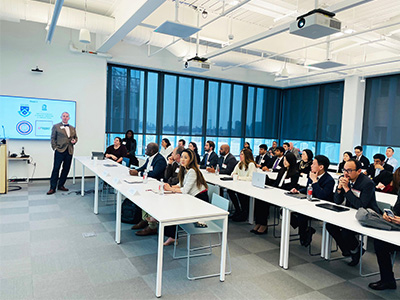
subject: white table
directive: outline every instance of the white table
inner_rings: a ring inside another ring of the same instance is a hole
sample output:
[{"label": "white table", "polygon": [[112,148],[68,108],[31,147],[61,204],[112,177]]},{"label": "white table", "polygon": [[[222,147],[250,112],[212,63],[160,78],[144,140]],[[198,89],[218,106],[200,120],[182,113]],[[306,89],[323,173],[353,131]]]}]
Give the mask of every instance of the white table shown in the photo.
[{"label": "white table", "polygon": [[[87,157],[75,157],[76,160],[82,163],[82,176],[81,195],[84,196],[84,172],[85,168],[90,169],[95,175],[95,180],[94,213],[98,215],[98,189],[99,177],[113,187],[117,192],[116,226],[115,241],[120,244],[121,230],[121,196],[123,195],[154,217],[159,223],[158,248],[156,290],[156,296],[160,298],[162,287],[164,226],[176,225],[200,221],[223,219],[223,227],[221,251],[220,274],[220,281],[225,281],[226,254],[227,244],[228,212],[194,197],[186,194],[170,194],[160,195],[148,190],[158,188],[159,182],[150,178],[147,184],[140,183],[128,184],[124,180],[131,180],[138,177],[129,176],[128,168],[109,160],[99,161],[94,161]],[[103,164],[112,164],[116,167],[107,167]]]}]

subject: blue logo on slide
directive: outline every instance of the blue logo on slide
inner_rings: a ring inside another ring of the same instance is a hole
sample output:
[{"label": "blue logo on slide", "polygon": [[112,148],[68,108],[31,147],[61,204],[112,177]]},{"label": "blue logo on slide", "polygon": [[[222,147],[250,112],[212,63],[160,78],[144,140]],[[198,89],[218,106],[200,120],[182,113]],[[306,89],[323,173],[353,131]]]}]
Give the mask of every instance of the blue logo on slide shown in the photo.
[{"label": "blue logo on slide", "polygon": [[47,111],[47,106],[48,105],[44,104],[42,106],[42,111]]},{"label": "blue logo on slide", "polygon": [[30,115],[32,113],[29,110],[29,106],[27,105],[21,105],[20,108],[19,114],[24,117],[26,117]]},{"label": "blue logo on slide", "polygon": [[21,121],[16,125],[16,129],[18,133],[22,135],[26,135],[30,134],[33,130],[33,126],[30,122],[26,121]]}]

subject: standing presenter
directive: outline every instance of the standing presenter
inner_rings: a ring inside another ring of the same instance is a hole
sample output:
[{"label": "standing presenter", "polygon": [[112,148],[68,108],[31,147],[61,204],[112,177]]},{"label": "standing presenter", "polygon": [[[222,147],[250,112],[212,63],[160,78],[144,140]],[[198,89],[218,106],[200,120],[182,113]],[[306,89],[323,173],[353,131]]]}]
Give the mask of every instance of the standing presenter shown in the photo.
[{"label": "standing presenter", "polygon": [[[61,116],[62,122],[57,124],[53,125],[51,137],[51,145],[54,152],[54,163],[50,181],[50,189],[47,193],[47,195],[55,194],[57,188],[62,191],[69,191],[64,185],[66,181],[70,168],[74,149],[74,145],[75,145],[78,139],[75,128],[68,124],[70,117],[68,112],[63,112]],[[59,178],[61,164],[63,164],[61,175]]]}]

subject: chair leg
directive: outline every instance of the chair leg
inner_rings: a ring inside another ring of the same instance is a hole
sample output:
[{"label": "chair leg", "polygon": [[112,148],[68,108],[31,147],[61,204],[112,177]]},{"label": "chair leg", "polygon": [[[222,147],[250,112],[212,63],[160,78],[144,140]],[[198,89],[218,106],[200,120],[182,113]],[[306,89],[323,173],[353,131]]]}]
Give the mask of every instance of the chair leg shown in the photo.
[{"label": "chair leg", "polygon": [[[359,273],[361,277],[369,277],[371,276],[380,274],[380,272],[379,271],[375,272],[373,272],[365,274],[362,271],[362,253],[364,245],[365,239],[364,240],[364,235],[361,234],[360,237],[360,251],[359,268]],[[365,246],[366,247],[367,247],[366,243]]]},{"label": "chair leg", "polygon": [[175,239],[174,246],[173,255],[173,259],[176,259],[177,258],[176,255],[177,239],[178,235],[178,229],[179,225],[176,225]]}]

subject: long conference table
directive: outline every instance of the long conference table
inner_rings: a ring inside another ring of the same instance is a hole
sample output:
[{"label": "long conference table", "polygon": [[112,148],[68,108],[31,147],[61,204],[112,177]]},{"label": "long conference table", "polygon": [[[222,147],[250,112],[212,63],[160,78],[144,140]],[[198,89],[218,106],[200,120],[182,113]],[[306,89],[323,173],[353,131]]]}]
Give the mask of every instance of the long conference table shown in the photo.
[{"label": "long conference table", "polygon": [[85,196],[85,169],[89,170],[95,174],[94,201],[94,214],[99,214],[99,180],[101,179],[117,191],[115,240],[118,245],[121,241],[121,211],[122,195],[153,216],[159,222],[158,245],[157,267],[156,284],[156,296],[161,298],[162,286],[163,252],[164,232],[164,227],[172,225],[176,225],[202,221],[221,219],[223,220],[223,231],[221,241],[220,282],[224,282],[225,278],[228,220],[228,212],[192,196],[185,194],[167,194],[161,195],[153,191],[157,191],[160,183],[156,179],[149,178],[147,184],[142,183],[141,177],[129,175],[128,168],[110,160],[93,160],[89,157],[78,156],[73,158],[82,164],[81,196]]},{"label": "long conference table", "polygon": [[[314,202],[295,198],[285,195],[286,190],[270,187],[264,188],[254,187],[250,181],[241,181],[237,180],[223,181],[220,177],[228,177],[225,175],[218,175],[202,170],[204,176],[207,182],[214,185],[247,195],[251,197],[249,217],[249,223],[253,223],[254,207],[254,199],[258,199],[280,207],[282,208],[282,217],[279,266],[288,270],[289,262],[290,230],[290,220],[292,212],[300,213],[323,222],[322,238],[321,245],[321,257],[325,259],[330,259],[331,238],[325,227],[326,223],[333,224],[351,230],[360,234],[400,246],[400,232],[392,231],[386,231],[365,227],[359,224],[355,217],[357,210],[353,209],[343,212],[337,212],[315,206],[316,204],[331,203],[327,201],[321,200]],[[397,198],[395,195],[390,195],[382,193],[377,193],[377,198],[387,205],[394,205]],[[270,177],[275,176],[269,173]]]}]

